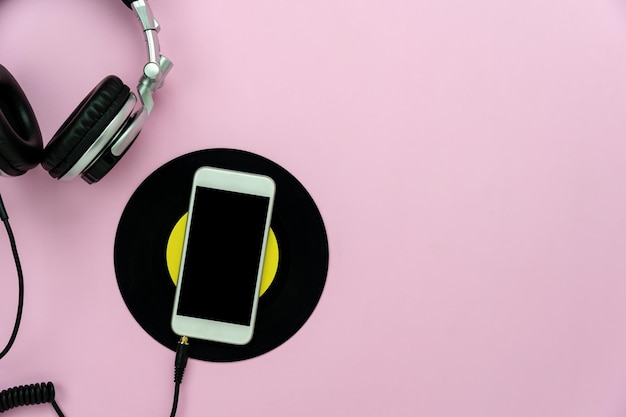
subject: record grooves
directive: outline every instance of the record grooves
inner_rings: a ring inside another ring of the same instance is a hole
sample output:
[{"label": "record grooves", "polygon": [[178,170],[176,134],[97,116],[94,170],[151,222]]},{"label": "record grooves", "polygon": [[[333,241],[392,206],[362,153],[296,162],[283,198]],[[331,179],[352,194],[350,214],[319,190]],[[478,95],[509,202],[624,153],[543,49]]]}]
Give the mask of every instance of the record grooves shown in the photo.
[{"label": "record grooves", "polygon": [[228,149],[210,149],[191,153],[177,158],[165,164],[146,178],[133,194],[122,214],[115,237],[114,258],[116,275],[121,294],[132,315],[144,330],[157,341],[174,351],[179,337],[169,328],[175,288],[169,274],[166,261],[166,247],[174,225],[187,211],[194,172],[201,166],[211,166],[263,174],[272,177],[276,184],[276,197],[271,226],[278,242],[280,258],[274,280],[259,301],[256,327],[252,341],[248,345],[238,346],[195,340],[190,344],[190,356],[197,359],[220,362],[248,359],[270,351],[285,342],[302,327],[317,305],[324,287],[328,266],[328,245],[326,231],[320,214],[313,200],[299,181],[283,168],[266,158],[244,151]]}]

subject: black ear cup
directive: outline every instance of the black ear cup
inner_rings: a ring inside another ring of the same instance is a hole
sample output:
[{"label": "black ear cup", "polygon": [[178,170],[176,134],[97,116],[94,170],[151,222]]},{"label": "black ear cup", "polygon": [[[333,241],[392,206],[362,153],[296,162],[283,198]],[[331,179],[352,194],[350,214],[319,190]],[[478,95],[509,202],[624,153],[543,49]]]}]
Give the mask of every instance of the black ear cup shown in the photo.
[{"label": "black ear cup", "polygon": [[118,77],[108,76],[91,91],[73,112],[56,133],[45,148],[42,165],[54,179],[61,177],[71,169],[102,133],[124,106],[130,96],[130,88],[124,84]]},{"label": "black ear cup", "polygon": [[0,169],[3,173],[13,176],[21,175],[38,164],[41,160],[43,155],[43,148],[40,130],[31,106],[28,101],[23,91],[15,79],[4,66],[0,65]]}]

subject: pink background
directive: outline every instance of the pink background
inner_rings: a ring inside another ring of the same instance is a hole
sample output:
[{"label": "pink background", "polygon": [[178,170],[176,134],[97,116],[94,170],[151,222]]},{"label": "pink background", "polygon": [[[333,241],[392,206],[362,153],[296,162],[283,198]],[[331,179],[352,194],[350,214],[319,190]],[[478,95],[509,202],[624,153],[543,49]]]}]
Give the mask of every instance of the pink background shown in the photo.
[{"label": "pink background", "polygon": [[[626,4],[618,0],[436,1],[414,0],[188,1],[153,0],[152,7],[161,24],[162,51],[176,63],[164,88],[157,93],[155,111],[135,146],[110,175],[97,185],[54,182],[40,167],[17,179],[0,179],[0,186],[18,241],[26,279],[24,322],[13,350],[0,363],[0,388],[48,380],[56,383],[58,402],[67,416],[167,416],[171,405],[173,353],[152,340],[131,317],[118,290],[113,267],[113,242],[121,211],[141,181],[163,163],[190,151],[215,147],[241,148],[268,157],[292,172],[309,190],[324,217],[329,236],[330,264],[326,288],[318,307],[304,327],[284,345],[260,357],[237,363],[219,364],[190,360],[182,389],[178,416],[245,416],[614,417],[626,415]],[[107,74],[116,74],[134,88],[145,59],[142,36],[133,14],[118,1],[66,0],[57,2],[4,0],[0,9],[0,61],[19,79],[37,113],[45,139],[49,138],[87,92]],[[14,316],[17,286],[7,239],[0,236],[0,345],[7,340]],[[52,416],[49,405],[10,411],[13,416]]]}]

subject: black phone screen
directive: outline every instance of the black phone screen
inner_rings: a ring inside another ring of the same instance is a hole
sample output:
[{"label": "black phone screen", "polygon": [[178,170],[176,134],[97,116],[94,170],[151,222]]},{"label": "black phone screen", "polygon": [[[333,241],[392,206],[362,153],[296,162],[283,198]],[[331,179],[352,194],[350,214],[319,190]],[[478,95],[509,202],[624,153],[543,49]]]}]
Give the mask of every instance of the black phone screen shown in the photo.
[{"label": "black phone screen", "polygon": [[264,229],[270,198],[197,186],[193,205],[186,254],[183,267],[182,286],[180,292],[177,314],[186,316],[244,325],[250,324],[264,233]]}]

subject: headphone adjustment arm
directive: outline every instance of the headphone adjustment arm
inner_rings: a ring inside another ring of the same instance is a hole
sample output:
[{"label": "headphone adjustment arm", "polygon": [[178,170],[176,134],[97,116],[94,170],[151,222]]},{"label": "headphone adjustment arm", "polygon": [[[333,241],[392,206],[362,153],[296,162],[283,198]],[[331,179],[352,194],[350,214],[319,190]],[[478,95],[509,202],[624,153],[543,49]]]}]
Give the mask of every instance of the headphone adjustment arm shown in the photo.
[{"label": "headphone adjustment arm", "polygon": [[136,0],[131,5],[132,9],[134,10],[143,29],[148,55],[148,62],[144,67],[143,72],[145,76],[151,79],[157,79],[162,77],[160,46],[158,36],[158,32],[160,31],[160,27],[152,12],[147,0]]}]

